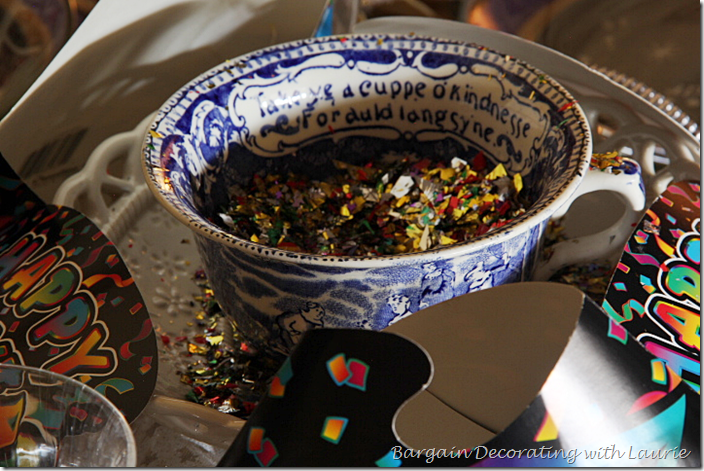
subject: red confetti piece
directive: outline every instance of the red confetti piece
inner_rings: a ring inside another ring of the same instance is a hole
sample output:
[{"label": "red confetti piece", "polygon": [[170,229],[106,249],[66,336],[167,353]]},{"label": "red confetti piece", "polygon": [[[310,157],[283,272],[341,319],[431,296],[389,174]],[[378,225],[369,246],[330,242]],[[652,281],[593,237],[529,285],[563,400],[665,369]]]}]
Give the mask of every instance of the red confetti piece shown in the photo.
[{"label": "red confetti piece", "polygon": [[482,214],[490,210],[493,205],[493,203],[491,202],[485,202],[479,209],[478,213]]},{"label": "red confetti piece", "polygon": [[419,170],[422,170],[428,168],[432,162],[429,158],[425,158],[414,164],[412,168]]},{"label": "red confetti piece", "polygon": [[558,111],[558,112],[562,112],[574,106],[577,102],[576,100],[563,105]]},{"label": "red confetti piece", "polygon": [[474,158],[473,162],[472,163],[472,167],[476,170],[481,171],[486,169],[487,161],[486,163],[486,158],[483,153],[484,152],[479,152]]},{"label": "red confetti piece", "polygon": [[290,242],[282,242],[278,244],[277,243],[277,248],[284,250],[291,250],[296,251],[300,250],[300,248],[297,244]]},{"label": "red confetti piece", "polygon": [[484,234],[488,232],[489,228],[489,226],[485,224],[481,224],[478,228],[475,234],[477,236],[483,235]]},{"label": "red confetti piece", "polygon": [[[509,201],[504,201],[498,209],[498,213],[503,216],[506,212],[510,209],[511,205]],[[499,227],[501,226],[496,226]]]}]

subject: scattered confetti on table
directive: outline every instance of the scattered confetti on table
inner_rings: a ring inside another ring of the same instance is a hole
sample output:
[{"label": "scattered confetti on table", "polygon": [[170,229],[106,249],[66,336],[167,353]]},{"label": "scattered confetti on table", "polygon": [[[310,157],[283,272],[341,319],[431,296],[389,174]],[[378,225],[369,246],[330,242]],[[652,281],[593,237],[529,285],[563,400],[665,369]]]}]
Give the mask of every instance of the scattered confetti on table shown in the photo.
[{"label": "scattered confetti on table", "polygon": [[590,163],[590,168],[605,171],[612,172],[616,174],[620,173],[619,167],[623,167],[623,159],[617,152],[613,151],[612,152],[602,153],[593,153]]},{"label": "scattered confetti on table", "polygon": [[[181,342],[194,361],[182,372],[181,381],[193,387],[185,399],[246,419],[267,387],[266,380],[274,375],[284,360],[263,355],[248,342],[244,340],[234,324],[226,318],[214,296],[203,271],[199,270],[195,275],[194,280],[201,290],[202,294],[196,298],[199,308],[195,314],[195,321],[203,329],[201,333],[186,339],[174,339]],[[161,339],[166,342],[171,340]]]},{"label": "scattered confetti on table", "polygon": [[[575,287],[579,289],[600,305],[603,300],[607,289],[615,268],[614,264],[606,261],[599,261],[586,264],[578,264],[565,267],[559,270],[550,277],[549,281],[567,284]],[[553,245],[566,239],[564,235],[564,228],[559,221],[552,220],[548,224],[546,231],[544,242],[544,250],[546,254],[545,258],[549,258],[549,254]]]},{"label": "scattered confetti on table", "polygon": [[602,302],[615,268],[605,263],[590,263],[585,265],[577,265],[565,267],[554,274],[549,280],[570,285],[578,288],[592,299],[598,304]]},{"label": "scattered confetti on table", "polygon": [[339,172],[323,181],[311,180],[303,175],[255,175],[248,186],[234,186],[231,190],[231,204],[220,216],[227,229],[240,238],[271,247],[297,252],[325,255],[348,256],[375,256],[418,252],[466,241],[501,227],[524,213],[528,203],[522,196],[523,181],[520,173],[510,177],[501,163],[490,170],[486,157],[479,152],[470,163],[455,156],[448,165],[412,154],[390,154],[360,167],[336,160],[335,165]]}]

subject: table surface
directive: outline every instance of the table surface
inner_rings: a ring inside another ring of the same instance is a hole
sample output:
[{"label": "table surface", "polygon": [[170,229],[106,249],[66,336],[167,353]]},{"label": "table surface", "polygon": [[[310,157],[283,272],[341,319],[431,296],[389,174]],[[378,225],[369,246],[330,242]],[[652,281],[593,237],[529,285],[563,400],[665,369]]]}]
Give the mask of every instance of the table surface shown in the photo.
[{"label": "table surface", "polygon": [[[644,167],[650,201],[673,179],[700,177],[698,127],[682,126],[684,112],[655,91],[641,86],[638,80],[621,76],[636,93],[592,69],[533,42],[458,22],[444,23],[424,18],[380,18],[357,25],[356,30],[362,32],[426,32],[481,43],[521,58],[553,75],[575,94],[591,118],[594,130],[601,126],[602,133],[596,147],[627,146]],[[121,161],[122,175],[118,174],[128,190],[122,198],[97,208],[81,207],[86,195],[99,195],[104,192],[105,175],[97,174],[89,165],[61,184],[54,202],[73,206],[87,213],[115,243],[132,273],[149,309],[157,334],[172,338],[198,335],[201,328],[194,321],[196,310],[192,299],[202,293],[192,278],[200,262],[190,232],[157,204],[144,184],[138,163],[142,138],[151,116],[147,116],[134,130],[114,136],[94,151],[88,161],[110,160]],[[243,424],[240,419],[182,400],[191,388],[180,382],[180,373],[193,358],[185,354],[184,345],[159,343],[159,376],[154,398],[132,425],[138,444],[138,466],[214,466]],[[607,114],[618,118],[617,129],[607,129],[599,117]],[[615,68],[620,64],[601,60],[598,64]],[[563,11],[562,21],[572,17]],[[169,233],[168,238],[153,235]]]}]

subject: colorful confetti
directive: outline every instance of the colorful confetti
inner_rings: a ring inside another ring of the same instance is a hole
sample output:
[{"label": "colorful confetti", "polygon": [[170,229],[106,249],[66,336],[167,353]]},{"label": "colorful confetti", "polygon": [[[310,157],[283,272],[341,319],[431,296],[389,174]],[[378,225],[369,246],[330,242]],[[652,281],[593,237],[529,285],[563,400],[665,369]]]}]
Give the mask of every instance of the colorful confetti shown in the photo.
[{"label": "colorful confetti", "polygon": [[598,170],[605,172],[616,174],[621,173],[624,166],[624,159],[615,151],[604,153],[593,153],[590,163],[590,170]]},{"label": "colorful confetti", "polygon": [[[203,330],[203,335],[196,335],[191,338],[181,337],[173,339],[175,348],[185,349],[194,361],[187,365],[180,380],[192,387],[187,399],[228,414],[243,418],[247,418],[261,397],[268,392],[276,396],[283,396],[288,377],[280,378],[274,376],[283,362],[283,358],[273,358],[269,355],[264,355],[252,344],[243,339],[235,324],[226,319],[217,301],[203,271],[198,270],[194,279],[203,294],[196,298],[200,309],[196,313],[196,322]],[[278,378],[276,384],[269,385],[268,378]],[[173,343],[170,338],[164,345]]]},{"label": "colorful confetti", "polygon": [[[579,289],[591,298],[598,303],[602,302],[614,271],[615,267],[605,262],[592,262],[592,263],[573,265],[565,267],[559,270],[550,277],[549,281],[571,285]],[[546,231],[544,246],[545,258],[549,258],[550,253],[553,245],[566,239],[564,235],[564,228],[559,221],[549,221]]]},{"label": "colorful confetti", "polygon": [[234,186],[231,190],[231,204],[220,215],[225,228],[240,238],[271,247],[297,252],[341,256],[376,256],[418,252],[467,241],[503,226],[524,213],[527,203],[521,195],[523,181],[520,175],[509,176],[501,163],[488,172],[485,157],[480,153],[469,163],[456,157],[448,165],[412,154],[388,154],[378,162],[359,166],[335,161],[338,173],[323,181],[312,180],[302,175],[255,175],[248,186]]}]

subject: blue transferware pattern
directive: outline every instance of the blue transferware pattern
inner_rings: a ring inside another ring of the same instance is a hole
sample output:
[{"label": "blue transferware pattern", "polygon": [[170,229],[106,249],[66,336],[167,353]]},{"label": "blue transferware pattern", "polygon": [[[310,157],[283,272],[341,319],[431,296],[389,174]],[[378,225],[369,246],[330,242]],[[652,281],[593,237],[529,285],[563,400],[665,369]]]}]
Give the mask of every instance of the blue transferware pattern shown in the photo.
[{"label": "blue transferware pattern", "polygon": [[[221,305],[250,337],[266,339],[280,350],[288,351],[306,329],[322,327],[360,327],[378,330],[408,314],[460,294],[506,283],[529,279],[539,253],[539,241],[553,212],[570,199],[588,168],[592,139],[583,113],[566,90],[543,73],[511,57],[481,47],[453,41],[413,36],[363,35],[358,36],[314,38],[269,48],[223,63],[183,87],[161,108],[144,141],[144,172],[158,199],[177,217],[192,228],[207,273]],[[495,165],[501,162],[510,174],[521,173],[525,184],[524,195],[533,203],[526,214],[504,227],[467,243],[414,254],[380,257],[342,257],[299,254],[238,239],[221,228],[218,214],[229,200],[228,189],[233,183],[246,183],[255,172],[305,172],[316,178],[333,171],[333,159],[356,163],[391,151],[402,152],[408,150],[449,160],[456,156],[469,161],[480,151]]]}]

